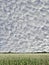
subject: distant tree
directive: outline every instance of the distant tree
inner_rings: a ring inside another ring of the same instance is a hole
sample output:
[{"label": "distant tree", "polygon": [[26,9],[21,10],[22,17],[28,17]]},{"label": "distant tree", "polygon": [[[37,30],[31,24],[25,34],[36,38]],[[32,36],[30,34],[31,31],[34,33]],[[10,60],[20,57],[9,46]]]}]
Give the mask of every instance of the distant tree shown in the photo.
[{"label": "distant tree", "polygon": [[11,51],[7,52],[10,53],[11,53]]},{"label": "distant tree", "polygon": [[45,51],[41,52],[44,53],[48,53]]}]

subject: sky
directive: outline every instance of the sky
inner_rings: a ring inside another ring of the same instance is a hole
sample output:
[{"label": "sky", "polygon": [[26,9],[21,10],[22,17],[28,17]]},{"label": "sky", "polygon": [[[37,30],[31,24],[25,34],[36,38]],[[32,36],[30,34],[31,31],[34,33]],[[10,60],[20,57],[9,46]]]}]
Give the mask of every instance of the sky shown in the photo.
[{"label": "sky", "polygon": [[0,0],[0,52],[7,52],[11,51],[12,52],[43,52],[44,51],[49,52],[49,0]]}]

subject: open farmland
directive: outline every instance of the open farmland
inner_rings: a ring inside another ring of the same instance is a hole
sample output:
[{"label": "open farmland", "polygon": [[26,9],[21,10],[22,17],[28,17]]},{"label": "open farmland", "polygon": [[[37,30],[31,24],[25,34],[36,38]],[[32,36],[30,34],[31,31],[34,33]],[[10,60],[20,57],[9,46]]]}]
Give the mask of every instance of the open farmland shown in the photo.
[{"label": "open farmland", "polygon": [[0,65],[49,65],[49,54],[0,54]]}]

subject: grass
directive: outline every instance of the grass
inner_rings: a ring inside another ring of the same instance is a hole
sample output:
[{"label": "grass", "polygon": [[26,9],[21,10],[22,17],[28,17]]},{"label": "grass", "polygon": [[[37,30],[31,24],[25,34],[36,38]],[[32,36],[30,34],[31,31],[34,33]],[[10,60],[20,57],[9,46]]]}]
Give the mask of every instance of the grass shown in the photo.
[{"label": "grass", "polygon": [[49,54],[0,54],[0,65],[49,65]]}]

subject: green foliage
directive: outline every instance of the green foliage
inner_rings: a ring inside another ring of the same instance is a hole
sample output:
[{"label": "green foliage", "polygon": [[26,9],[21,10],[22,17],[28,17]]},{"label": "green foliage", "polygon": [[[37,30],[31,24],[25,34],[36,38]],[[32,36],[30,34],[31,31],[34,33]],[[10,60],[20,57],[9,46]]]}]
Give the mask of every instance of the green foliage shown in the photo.
[{"label": "green foliage", "polygon": [[0,54],[0,65],[49,65],[49,54]]}]

